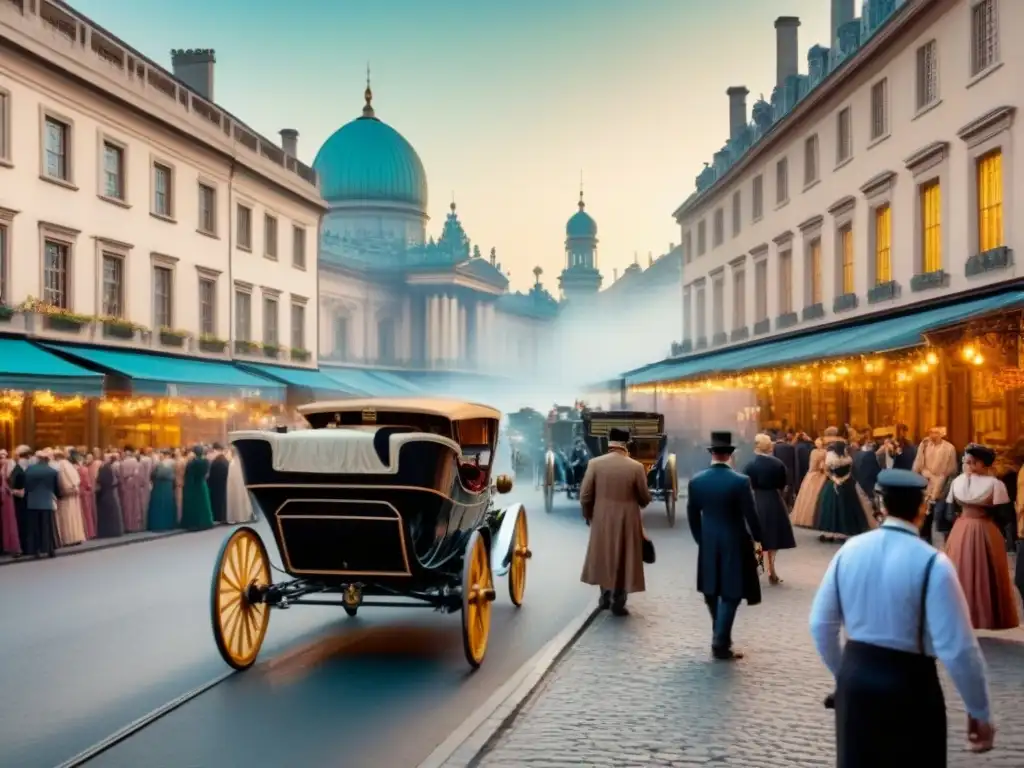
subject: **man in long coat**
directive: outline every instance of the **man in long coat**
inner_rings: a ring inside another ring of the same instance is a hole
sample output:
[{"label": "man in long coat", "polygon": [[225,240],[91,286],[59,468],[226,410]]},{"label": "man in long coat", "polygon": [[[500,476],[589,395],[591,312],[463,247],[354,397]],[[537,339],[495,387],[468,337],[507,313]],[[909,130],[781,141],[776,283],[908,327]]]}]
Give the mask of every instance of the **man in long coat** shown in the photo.
[{"label": "man in long coat", "polygon": [[730,432],[712,432],[710,449],[712,465],[691,479],[688,490],[687,515],[691,531],[698,546],[698,565],[697,588],[703,595],[713,622],[712,655],[718,660],[732,660],[742,658],[743,654],[732,648],[732,628],[740,601],[745,599],[749,605],[759,604],[761,597],[755,542],[760,545],[762,534],[749,479],[732,468],[730,460],[735,450]]},{"label": "man in long coat", "polygon": [[922,476],[928,484],[924,500],[929,506],[927,515],[920,529],[921,538],[931,542],[934,519],[935,503],[941,498],[945,498],[941,492],[945,489],[948,495],[947,481],[958,474],[958,465],[956,449],[945,438],[946,430],[942,427],[936,426],[929,429],[929,436],[918,447],[914,461],[912,471]]},{"label": "man in long coat", "polygon": [[590,536],[581,579],[583,583],[599,586],[602,591],[599,601],[600,608],[611,608],[614,615],[629,615],[625,605],[628,594],[644,591],[643,550],[644,535],[640,511],[652,501],[643,465],[628,456],[629,432],[615,427],[609,431],[608,453],[589,461],[582,483],[580,498],[584,518],[590,527]]}]

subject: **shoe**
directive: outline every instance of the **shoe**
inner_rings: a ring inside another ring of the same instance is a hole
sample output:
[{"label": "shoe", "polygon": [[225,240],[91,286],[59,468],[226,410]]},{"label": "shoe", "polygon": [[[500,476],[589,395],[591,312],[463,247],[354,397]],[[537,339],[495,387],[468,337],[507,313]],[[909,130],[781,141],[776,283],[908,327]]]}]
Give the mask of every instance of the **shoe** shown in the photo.
[{"label": "shoe", "polygon": [[606,595],[602,595],[598,601],[598,610],[608,610],[611,606],[611,602],[610,598]]},{"label": "shoe", "polygon": [[629,611],[624,605],[615,605],[610,609],[613,615],[622,617],[631,615]]},{"label": "shoe", "polygon": [[724,661],[732,661],[744,658],[744,653],[732,649],[722,650],[712,648],[712,655],[715,660]]}]

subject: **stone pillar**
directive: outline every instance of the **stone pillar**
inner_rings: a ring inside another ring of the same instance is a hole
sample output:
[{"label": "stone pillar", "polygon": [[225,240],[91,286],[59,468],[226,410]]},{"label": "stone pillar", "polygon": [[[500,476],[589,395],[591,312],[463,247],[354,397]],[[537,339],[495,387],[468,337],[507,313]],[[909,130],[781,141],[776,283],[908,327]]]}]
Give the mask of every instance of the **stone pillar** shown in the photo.
[{"label": "stone pillar", "polygon": [[447,359],[448,351],[448,332],[447,328],[449,303],[446,295],[437,296],[439,317],[437,344],[438,349],[437,360],[438,364]]},{"label": "stone pillar", "polygon": [[464,366],[469,357],[468,314],[468,306],[460,306],[458,315],[459,319],[459,333],[460,337],[459,350],[459,358]]},{"label": "stone pillar", "polygon": [[440,357],[440,349],[439,345],[440,335],[440,304],[438,296],[429,296],[427,299],[427,324],[426,341],[427,353],[426,355],[428,366],[433,366]]},{"label": "stone pillar", "polygon": [[457,360],[459,347],[459,327],[458,323],[459,313],[459,307],[457,298],[454,295],[449,298],[449,353],[448,358],[452,367]]}]

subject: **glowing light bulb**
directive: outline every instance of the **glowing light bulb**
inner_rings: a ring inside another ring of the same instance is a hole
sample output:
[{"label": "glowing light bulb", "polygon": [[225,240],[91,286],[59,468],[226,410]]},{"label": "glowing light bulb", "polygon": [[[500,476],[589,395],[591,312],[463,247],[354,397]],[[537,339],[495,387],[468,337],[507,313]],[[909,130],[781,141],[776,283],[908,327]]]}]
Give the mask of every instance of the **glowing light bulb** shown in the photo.
[{"label": "glowing light bulb", "polygon": [[980,353],[976,353],[971,361],[974,365],[978,366],[984,363],[984,357]]},{"label": "glowing light bulb", "polygon": [[969,361],[973,359],[977,354],[975,348],[971,345],[966,345],[963,350],[962,355],[964,359]]},{"label": "glowing light bulb", "polygon": [[839,366],[835,371],[836,374],[840,376],[844,376],[849,373],[849,369],[845,366]]},{"label": "glowing light bulb", "polygon": [[926,356],[926,361],[927,365],[932,366],[936,365],[938,362],[938,356],[933,352],[929,352]]},{"label": "glowing light bulb", "polygon": [[875,369],[873,363],[869,362],[868,362],[864,364],[864,369],[866,373],[873,373]]}]

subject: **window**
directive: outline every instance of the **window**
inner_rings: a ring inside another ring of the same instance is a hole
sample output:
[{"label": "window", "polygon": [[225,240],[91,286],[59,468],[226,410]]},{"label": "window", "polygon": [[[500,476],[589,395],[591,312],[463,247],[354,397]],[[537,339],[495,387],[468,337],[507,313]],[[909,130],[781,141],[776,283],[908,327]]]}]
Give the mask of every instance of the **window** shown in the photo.
[{"label": "window", "polygon": [[839,240],[841,251],[841,281],[840,285],[842,295],[853,294],[855,289],[854,248],[852,226],[848,224],[839,231]]},{"label": "window", "polygon": [[719,277],[713,281],[713,335],[718,336],[724,333],[725,329],[724,321],[725,305],[724,278]]},{"label": "window", "polygon": [[996,64],[999,60],[999,42],[996,0],[981,0],[973,5],[971,12],[971,76],[977,75]]},{"label": "window", "polygon": [[807,186],[818,180],[818,137],[816,134],[809,137],[805,140],[804,155],[804,185]]},{"label": "window", "polygon": [[245,291],[240,290],[236,290],[235,297],[235,339],[241,341],[251,341],[251,294]]},{"label": "window", "polygon": [[217,285],[215,280],[210,278],[200,278],[199,283],[200,329],[200,335],[213,337],[217,335],[216,311],[217,307]]},{"label": "window", "polygon": [[172,168],[155,162],[153,169],[153,191],[152,212],[159,216],[169,218],[173,217],[172,194]]},{"label": "window", "polygon": [[154,266],[153,270],[154,290],[154,327],[158,329],[163,328],[174,329],[173,296],[173,269],[165,266]]},{"label": "window", "polygon": [[692,342],[693,338],[692,327],[692,293],[690,288],[685,288],[684,293],[683,307],[684,309],[684,340]]},{"label": "window", "polygon": [[265,296],[263,299],[263,344],[277,346],[279,342],[279,307],[277,297]]},{"label": "window", "polygon": [[338,358],[343,360],[348,358],[348,339],[349,335],[348,326],[348,318],[344,316],[335,317],[333,327],[333,355]]},{"label": "window", "polygon": [[871,140],[879,139],[888,133],[888,104],[887,79],[883,78],[872,86],[871,93]]},{"label": "window", "polygon": [[378,360],[381,362],[393,362],[395,359],[395,325],[393,319],[387,318],[378,322]]},{"label": "window", "polygon": [[752,220],[756,222],[763,217],[763,176],[759,175],[753,179],[752,200]]},{"label": "window", "polygon": [[237,206],[236,221],[236,235],[238,247],[245,250],[251,250],[252,246],[252,209],[246,206],[240,204]]},{"label": "window", "polygon": [[684,238],[684,258],[686,265],[692,262],[693,255],[692,250],[692,231],[687,231]]},{"label": "window", "polygon": [[215,235],[217,222],[216,213],[216,189],[209,185],[200,183],[198,187],[199,199],[199,230],[206,234]]},{"label": "window", "polygon": [[291,308],[290,326],[291,336],[291,346],[293,349],[306,350],[305,331],[305,305],[298,303],[292,303]]},{"label": "window", "polygon": [[706,303],[705,288],[702,286],[697,289],[696,300],[696,334],[698,339],[706,339]]},{"label": "window", "polygon": [[306,269],[306,232],[305,228],[297,226],[293,226],[293,266],[303,269]]},{"label": "window", "polygon": [[762,322],[768,318],[767,295],[767,285],[768,269],[767,260],[761,260],[755,266],[755,322]]},{"label": "window", "polygon": [[875,284],[880,285],[890,282],[892,278],[891,239],[891,207],[887,204],[875,208]]},{"label": "window", "polygon": [[738,330],[746,326],[746,289],[745,270],[740,270],[734,273],[733,283],[733,329]]},{"label": "window", "polygon": [[981,157],[977,163],[977,188],[979,249],[981,253],[1003,246],[1003,210],[1002,151],[997,149]]},{"label": "window", "polygon": [[721,207],[714,212],[713,233],[713,247],[716,247],[722,244],[724,237],[724,212]]},{"label": "window", "polygon": [[916,75],[916,107],[920,110],[932,104],[938,100],[938,74],[937,41],[933,40],[917,48]]},{"label": "window", "polygon": [[264,253],[267,258],[278,259],[278,222],[276,218],[268,214],[264,220]]},{"label": "window", "polygon": [[779,315],[793,313],[793,276],[792,253],[790,249],[779,254]]},{"label": "window", "polygon": [[788,201],[788,158],[782,158],[777,162],[776,173],[776,181],[777,185],[776,194],[776,204],[781,205]]},{"label": "window", "polygon": [[45,120],[44,153],[44,166],[46,174],[49,178],[70,182],[70,137],[71,129],[69,124],[48,116]]},{"label": "window", "polygon": [[104,317],[123,318],[125,313],[124,259],[120,254],[103,252],[102,257],[102,273],[103,277],[102,298],[102,313]]},{"label": "window", "polygon": [[11,301],[9,279],[9,231],[6,225],[0,223],[0,305],[9,306]]},{"label": "window", "polygon": [[852,117],[851,108],[847,107],[840,111],[837,116],[837,150],[836,161],[837,165],[846,161],[852,156]]},{"label": "window", "polygon": [[738,190],[734,192],[732,200],[732,233],[733,237],[739,235],[741,228],[741,192]]},{"label": "window", "polygon": [[7,160],[11,160],[11,141],[10,137],[11,131],[11,98],[9,92],[0,89],[0,159]]},{"label": "window", "polygon": [[64,309],[71,309],[69,290],[70,248],[67,243],[46,239],[44,243],[44,273],[43,300],[45,304]]},{"label": "window", "polygon": [[821,240],[815,239],[810,243],[809,250],[808,266],[809,286],[809,305],[815,305],[823,302],[822,277]]},{"label": "window", "polygon": [[110,141],[103,141],[103,195],[108,198],[121,201],[125,200],[125,170],[124,166],[125,152],[123,147]]},{"label": "window", "polygon": [[697,242],[697,255],[700,256],[704,254],[706,250],[706,222],[702,220],[698,223]]},{"label": "window", "polygon": [[921,270],[924,275],[942,270],[941,215],[941,193],[939,181],[934,180],[921,186],[919,193],[920,197],[922,258]]}]

